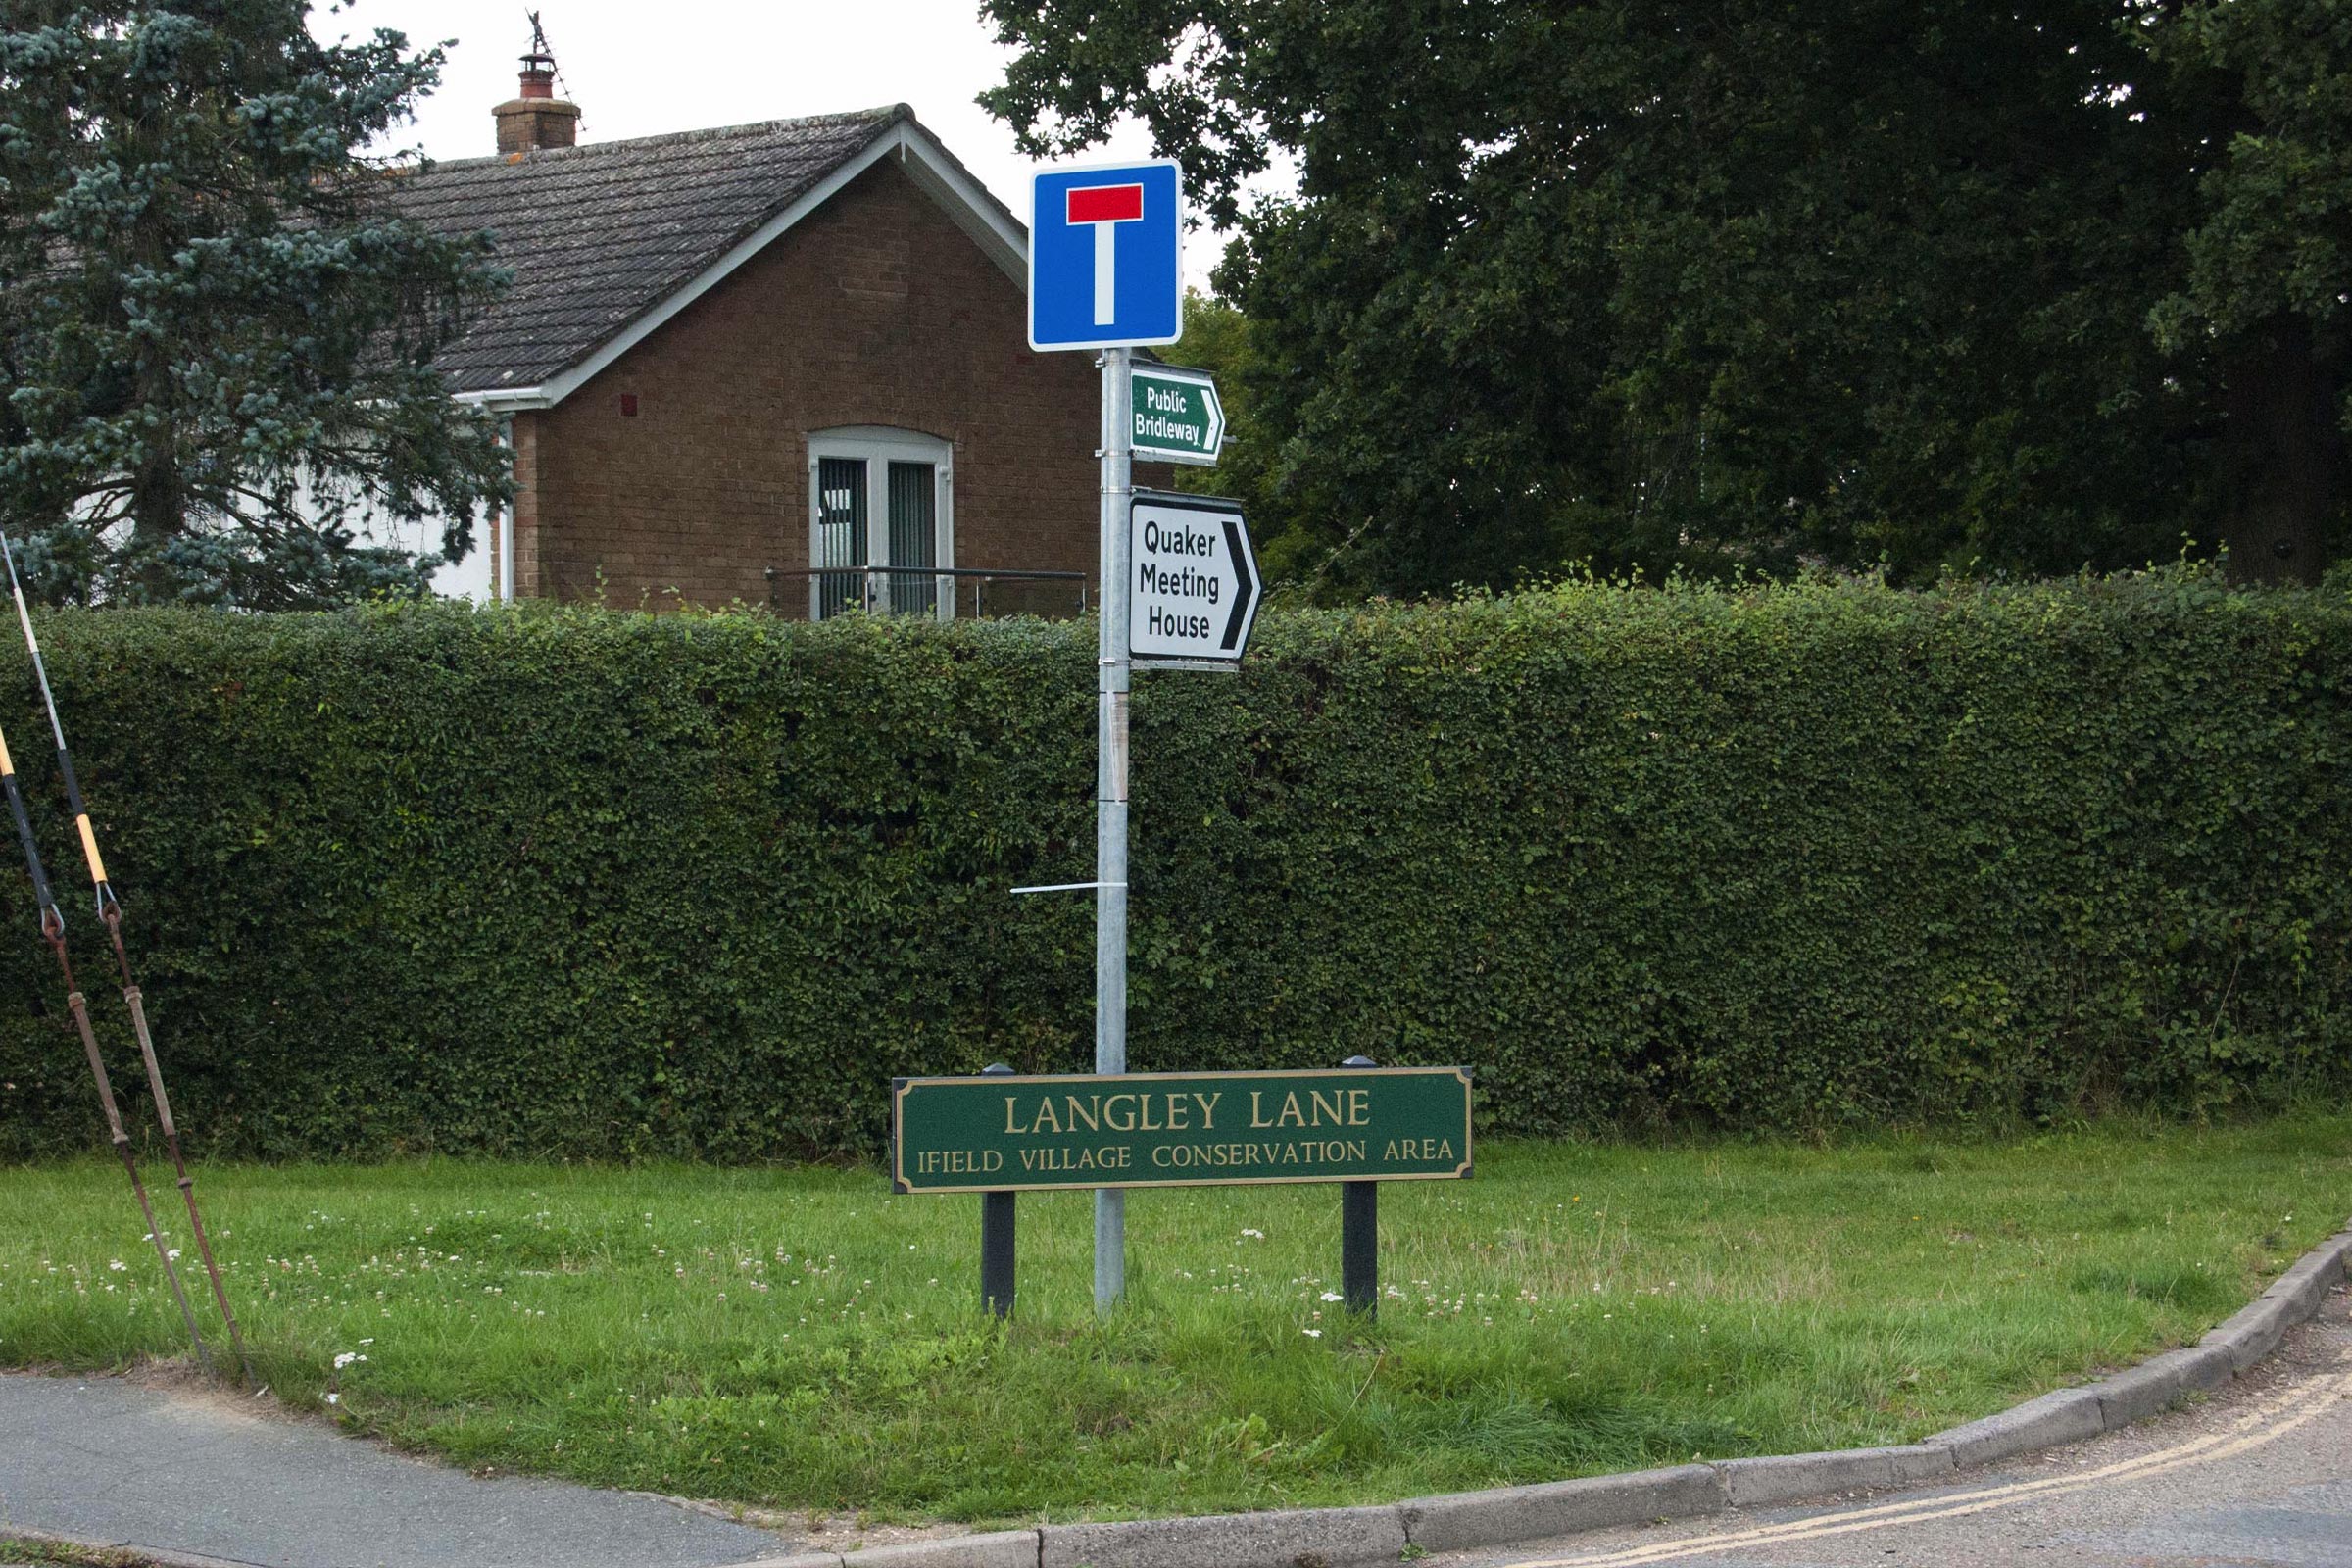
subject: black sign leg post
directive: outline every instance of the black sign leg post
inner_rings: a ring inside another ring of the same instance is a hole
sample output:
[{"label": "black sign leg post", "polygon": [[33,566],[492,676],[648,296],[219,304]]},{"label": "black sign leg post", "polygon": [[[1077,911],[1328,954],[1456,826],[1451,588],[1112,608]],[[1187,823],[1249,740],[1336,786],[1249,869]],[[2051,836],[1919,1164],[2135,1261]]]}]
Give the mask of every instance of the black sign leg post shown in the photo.
[{"label": "black sign leg post", "polygon": [[[981,1248],[981,1287],[985,1309],[998,1319],[1010,1319],[1015,1300],[1015,1193],[1008,1191],[985,1191],[981,1194],[982,1207]],[[1008,1075],[1014,1070],[1003,1063],[994,1063],[983,1069],[984,1075]]]},{"label": "black sign leg post", "polygon": [[[1378,1183],[1373,1181],[1342,1182],[1342,1279],[1345,1309],[1369,1319],[1377,1316],[1378,1295]],[[1356,1054],[1341,1064],[1348,1068],[1368,1068],[1377,1065],[1371,1058]]]},{"label": "black sign leg post", "polygon": [[989,1191],[982,1193],[982,1292],[986,1308],[995,1317],[1007,1320],[1012,1314],[1015,1296],[1015,1193],[1007,1191]]}]

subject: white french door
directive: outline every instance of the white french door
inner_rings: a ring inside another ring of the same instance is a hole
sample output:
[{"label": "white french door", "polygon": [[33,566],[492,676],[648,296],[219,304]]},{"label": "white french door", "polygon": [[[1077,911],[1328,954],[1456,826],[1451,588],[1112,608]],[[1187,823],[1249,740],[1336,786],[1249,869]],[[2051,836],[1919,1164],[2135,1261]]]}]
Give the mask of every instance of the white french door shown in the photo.
[{"label": "white french door", "polygon": [[880,427],[854,427],[814,433],[809,439],[810,506],[810,617],[821,620],[849,609],[952,618],[955,609],[954,577],[940,574],[954,568],[951,444],[916,432]]}]

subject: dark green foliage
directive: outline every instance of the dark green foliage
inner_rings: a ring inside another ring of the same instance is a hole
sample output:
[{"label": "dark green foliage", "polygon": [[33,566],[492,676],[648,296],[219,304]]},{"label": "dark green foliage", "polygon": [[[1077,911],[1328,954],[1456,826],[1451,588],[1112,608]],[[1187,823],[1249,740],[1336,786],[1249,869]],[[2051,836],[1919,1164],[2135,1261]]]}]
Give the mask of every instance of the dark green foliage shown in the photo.
[{"label": "dark green foliage", "polygon": [[[2135,566],[2228,540],[2238,572],[2309,583],[2346,546],[2347,234],[2352,232],[2352,5],[2343,0],[1557,0],[1512,5],[1348,0],[982,0],[1011,57],[985,104],[1040,155],[1075,154],[1140,118],[1210,220],[1235,231],[1217,285],[1250,319],[1248,373],[1267,480],[1266,556],[1340,589],[1402,592],[1511,582],[1571,564],[1787,571],[1808,558],[1922,582],[1974,565],[2034,574]],[[1296,196],[1245,204],[1240,183],[1280,159],[1298,168]]]},{"label": "dark green foliage", "polygon": [[[415,52],[392,30],[329,45],[311,38],[304,0],[0,0],[0,518],[22,542],[32,588],[50,601],[221,603],[271,609],[326,607],[382,592],[419,593],[435,566],[469,550],[475,514],[510,491],[509,466],[487,414],[452,403],[432,358],[504,284],[483,237],[438,235],[389,213],[383,199],[403,161],[364,151],[399,128],[437,79],[441,51]],[[368,518],[405,522],[440,518],[438,548],[422,555],[360,536]]]},{"label": "dark green foliage", "polygon": [[[1458,605],[1269,614],[1241,675],[1147,674],[1136,697],[1132,1060],[1139,1069],[1326,1065],[1347,1055],[1474,1064],[1490,1127],[1515,1133],[1670,1124],[1787,1129],[2061,1114],[2117,1103],[2204,1108],[2350,1083],[2352,611],[2340,594],[2237,594],[2178,574],[1915,595],[1861,585],[1632,592],[1590,585]],[[1082,896],[1007,897],[1007,887],[1090,873],[1092,629],[1082,624],[784,624],[761,617],[416,609],[269,617],[183,612],[56,614],[44,636],[184,1118],[210,1148],[280,1154],[401,1149],[741,1159],[874,1150],[893,1073],[1082,1068],[1090,1058],[1092,910]],[[20,875],[10,874],[0,1054],[0,1152],[88,1144],[97,1124]],[[22,662],[0,665],[1,718],[22,738],[37,733]],[[17,752],[62,859],[54,785],[24,739]],[[121,1006],[92,979],[102,1030],[121,1049]],[[72,932],[89,976],[104,973],[90,919]]]}]

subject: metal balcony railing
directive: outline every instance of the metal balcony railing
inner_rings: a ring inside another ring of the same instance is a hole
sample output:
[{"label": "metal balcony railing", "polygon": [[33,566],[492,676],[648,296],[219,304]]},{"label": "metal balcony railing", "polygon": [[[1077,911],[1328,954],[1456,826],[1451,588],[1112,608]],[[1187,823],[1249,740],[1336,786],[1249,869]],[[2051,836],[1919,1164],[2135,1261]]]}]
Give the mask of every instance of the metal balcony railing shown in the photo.
[{"label": "metal balcony railing", "polygon": [[844,612],[931,615],[941,619],[1028,614],[1059,619],[1086,612],[1092,576],[1091,572],[975,567],[960,568],[854,566],[764,568],[769,609],[780,615],[822,619]]}]

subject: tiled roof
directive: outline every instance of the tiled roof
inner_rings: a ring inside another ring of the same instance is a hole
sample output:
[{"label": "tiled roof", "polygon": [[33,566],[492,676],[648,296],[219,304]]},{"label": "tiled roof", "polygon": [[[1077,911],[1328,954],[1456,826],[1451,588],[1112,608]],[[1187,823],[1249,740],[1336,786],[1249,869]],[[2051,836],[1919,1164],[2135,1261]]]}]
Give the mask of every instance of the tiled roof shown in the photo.
[{"label": "tiled roof", "polygon": [[457,392],[533,387],[581,359],[670,295],[911,113],[902,105],[870,110],[433,165],[401,177],[393,200],[399,211],[446,233],[493,232],[499,261],[516,274],[509,293],[437,360]]}]

